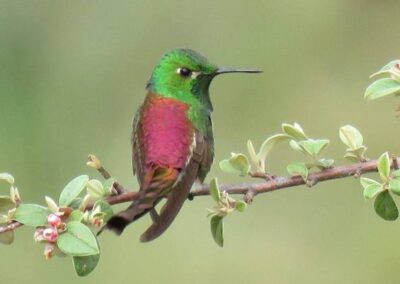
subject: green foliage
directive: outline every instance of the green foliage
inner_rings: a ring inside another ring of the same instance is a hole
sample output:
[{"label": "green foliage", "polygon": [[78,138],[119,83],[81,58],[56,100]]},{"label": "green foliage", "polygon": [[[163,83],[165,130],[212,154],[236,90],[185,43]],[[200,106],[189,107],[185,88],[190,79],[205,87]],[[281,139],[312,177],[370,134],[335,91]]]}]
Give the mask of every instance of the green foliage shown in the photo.
[{"label": "green foliage", "polygon": [[216,178],[215,178],[210,182],[209,187],[210,195],[217,204],[212,209],[208,209],[209,215],[207,216],[211,216],[210,222],[211,232],[214,240],[218,245],[222,247],[224,242],[223,233],[224,226],[223,219],[231,213],[235,211],[239,212],[243,212],[247,206],[246,202],[240,200],[236,200],[231,197],[225,192],[221,192]]},{"label": "green foliage", "polygon": [[386,182],[389,180],[390,176],[390,167],[391,163],[389,158],[389,154],[386,152],[379,157],[377,164],[378,171],[380,176],[382,180]]},{"label": "green foliage", "polygon": [[308,176],[309,172],[307,166],[302,162],[293,162],[287,166],[287,170],[289,174],[293,176],[300,175],[303,179],[303,180],[307,181]]},{"label": "green foliage", "polygon": [[376,198],[374,203],[374,207],[377,214],[384,219],[388,221],[393,221],[397,219],[399,214],[398,209],[392,197],[388,191],[382,191]]},{"label": "green foliage", "polygon": [[307,140],[308,138],[304,132],[302,128],[299,124],[295,122],[293,125],[292,125],[285,123],[282,124],[282,131],[287,134],[290,138],[291,137],[296,140]]},{"label": "green foliage", "polygon": [[240,176],[244,176],[248,174],[250,169],[250,166],[248,158],[244,154],[238,153],[231,153],[231,158],[220,161],[219,165],[222,170],[228,173],[236,174]]},{"label": "green foliage", "polygon": [[216,202],[220,202],[221,198],[221,194],[218,187],[218,183],[217,178],[215,178],[210,181],[209,188],[210,195]]},{"label": "green foliage", "polygon": [[20,204],[17,208],[15,212],[14,219],[19,222],[27,226],[36,227],[41,226],[45,226],[47,223],[47,218],[50,212],[50,210],[49,209],[39,205],[33,204]]},{"label": "green foliage", "polygon": [[364,97],[369,100],[373,100],[379,98],[390,95],[396,95],[400,93],[400,60],[394,60],[385,65],[381,70],[370,76],[372,77],[386,77],[377,80],[367,87],[365,92]]},{"label": "green foliage", "polygon": [[[0,180],[4,180],[11,185],[10,192],[10,196],[0,195],[0,224],[5,224],[13,221],[17,221],[27,226],[36,228],[34,238],[37,242],[45,243],[44,255],[47,259],[55,255],[65,256],[66,255],[72,256],[74,267],[78,276],[86,276],[95,268],[100,258],[100,251],[98,242],[96,237],[92,230],[101,226],[111,218],[113,211],[111,206],[103,199],[114,192],[114,187],[115,179],[111,178],[103,183],[99,180],[91,179],[86,175],[82,175],[73,179],[65,186],[60,195],[59,200],[60,206],[51,198],[47,196],[45,198],[47,208],[37,204],[28,204],[22,203],[18,190],[14,185],[15,181],[13,177],[9,174],[0,174]],[[0,243],[9,244],[13,242],[15,232],[11,230],[0,233]],[[91,210],[86,209],[90,201],[94,203]],[[97,160],[96,165],[101,162],[95,157]]]},{"label": "green foliage", "polygon": [[78,276],[86,276],[92,272],[96,267],[100,259],[100,254],[94,254],[96,255],[84,256],[74,256],[73,259],[73,264],[76,272]]},{"label": "green foliage", "polygon": [[361,178],[361,183],[364,189],[363,194],[366,199],[370,199],[374,197],[379,193],[383,191],[384,189],[383,185],[376,181],[368,178],[363,178],[365,177]]},{"label": "green foliage", "polygon": [[99,249],[96,238],[89,228],[80,222],[72,221],[67,224],[66,231],[60,235],[57,241],[57,244],[61,251],[68,255],[75,256],[87,256],[99,254]]},{"label": "green foliage", "polygon": [[376,212],[379,216],[385,220],[392,221],[397,219],[399,214],[398,209],[392,197],[391,193],[398,195],[400,195],[400,170],[391,171],[391,161],[387,152],[386,152],[381,155],[377,161],[377,168],[381,181],[379,182],[369,178],[363,177],[360,180],[361,184],[363,188],[363,194],[366,199],[371,199],[375,197],[374,206]]},{"label": "green foliage", "polygon": [[61,206],[66,207],[70,205],[74,200],[76,198],[80,195],[85,188],[90,178],[86,175],[82,175],[77,177],[72,180],[66,185],[61,193],[59,200],[60,207]]},{"label": "green foliage", "polygon": [[367,147],[363,145],[363,137],[359,130],[354,127],[350,125],[346,125],[341,127],[339,131],[339,136],[342,142],[348,147],[344,156],[347,159],[353,162],[366,161],[365,154]]},{"label": "green foliage", "polygon": [[224,241],[223,232],[224,228],[223,217],[221,216],[216,215],[212,217],[210,223],[211,227],[211,231],[214,241],[221,247],[223,247]]}]

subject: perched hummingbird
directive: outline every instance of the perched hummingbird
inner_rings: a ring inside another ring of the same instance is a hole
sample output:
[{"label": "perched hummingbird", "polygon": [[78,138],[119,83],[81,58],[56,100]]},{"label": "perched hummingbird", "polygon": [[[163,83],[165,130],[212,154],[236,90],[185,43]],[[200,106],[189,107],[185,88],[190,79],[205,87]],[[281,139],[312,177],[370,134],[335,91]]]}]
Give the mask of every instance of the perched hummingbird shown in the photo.
[{"label": "perched hummingbird", "polygon": [[[239,72],[246,73],[257,73],[262,72],[257,70],[222,68],[208,62],[206,58],[191,49],[175,49],[166,53],[156,66],[146,87],[147,95],[144,102],[137,112],[133,121],[132,144],[132,155],[133,171],[137,176],[140,187],[138,198],[125,210],[115,215],[107,222],[106,227],[120,235],[125,227],[145,214],[149,212],[153,221],[152,225],[141,235],[141,242],[151,241],[161,235],[170,225],[178,213],[189,194],[193,183],[197,180],[203,182],[210,169],[214,155],[214,144],[212,128],[211,114],[213,109],[209,94],[209,86],[214,77],[219,74]],[[166,202],[161,209],[159,215],[154,208],[165,197]]]}]

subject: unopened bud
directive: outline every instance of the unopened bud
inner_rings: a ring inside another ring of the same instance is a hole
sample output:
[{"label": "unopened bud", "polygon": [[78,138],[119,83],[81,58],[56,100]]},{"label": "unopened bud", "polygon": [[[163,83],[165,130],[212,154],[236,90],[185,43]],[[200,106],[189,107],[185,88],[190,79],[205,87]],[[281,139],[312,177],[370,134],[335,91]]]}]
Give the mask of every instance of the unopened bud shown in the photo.
[{"label": "unopened bud", "polygon": [[56,228],[61,224],[61,219],[58,215],[54,214],[50,214],[48,217],[48,223],[51,227]]},{"label": "unopened bud", "polygon": [[90,201],[91,196],[90,194],[86,194],[81,203],[79,207],[79,210],[83,212],[84,212]]},{"label": "unopened bud", "polygon": [[10,191],[10,196],[12,201],[17,204],[21,201],[21,198],[19,192],[17,188],[13,186],[11,186]]},{"label": "unopened bud", "polygon": [[58,233],[56,229],[52,228],[47,228],[43,230],[43,236],[45,240],[52,243],[56,242],[58,237]]},{"label": "unopened bud", "polygon": [[87,165],[88,166],[97,170],[101,168],[101,163],[100,161],[95,155],[91,154],[88,157],[88,162],[86,163]]},{"label": "unopened bud", "polygon": [[48,207],[53,213],[57,213],[59,212],[59,208],[55,201],[51,198],[47,196],[45,196],[45,199]]}]

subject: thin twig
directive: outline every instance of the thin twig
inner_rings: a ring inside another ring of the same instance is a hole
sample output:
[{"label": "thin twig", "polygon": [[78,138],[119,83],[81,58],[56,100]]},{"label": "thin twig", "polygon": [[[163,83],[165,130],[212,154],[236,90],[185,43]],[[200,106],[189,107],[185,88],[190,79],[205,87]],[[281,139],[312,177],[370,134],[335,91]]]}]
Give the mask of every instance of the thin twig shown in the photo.
[{"label": "thin twig", "polygon": [[[261,182],[247,182],[235,184],[224,184],[220,185],[220,190],[230,194],[241,194],[252,198],[261,193],[265,193],[307,184],[301,176],[293,176],[291,177],[274,177],[273,180]],[[334,167],[310,174],[307,180],[312,180],[314,184],[325,181],[353,176],[358,177],[362,174],[372,172],[377,172],[377,160],[368,160],[370,161],[357,163],[357,164]],[[129,192],[119,184],[118,185],[125,190],[123,193],[116,195],[110,196],[104,200],[111,205],[130,202],[138,198],[138,192]],[[192,190],[188,198],[192,199],[196,196],[204,196],[209,195],[209,189],[207,184],[203,184]],[[15,221],[11,223],[0,227],[0,233],[16,229],[22,225]],[[400,157],[394,157],[392,160],[392,168],[397,169],[400,162]],[[94,204],[89,204],[86,209],[91,209]]]},{"label": "thin twig", "polygon": [[24,225],[16,221],[12,221],[12,222],[5,225],[0,226],[0,234],[8,231],[12,231],[18,228],[19,227],[23,226]]}]

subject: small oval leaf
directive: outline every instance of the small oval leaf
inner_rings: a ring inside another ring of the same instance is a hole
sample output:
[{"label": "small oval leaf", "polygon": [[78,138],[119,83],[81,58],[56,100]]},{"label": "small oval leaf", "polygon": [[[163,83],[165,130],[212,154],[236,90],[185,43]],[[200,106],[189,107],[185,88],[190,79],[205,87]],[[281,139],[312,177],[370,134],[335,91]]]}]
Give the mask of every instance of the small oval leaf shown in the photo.
[{"label": "small oval leaf", "polygon": [[379,187],[383,185],[382,184],[372,179],[364,177],[361,177],[360,180],[360,182],[362,186],[364,189],[371,185],[374,185]]},{"label": "small oval leaf", "polygon": [[47,218],[50,213],[49,209],[39,205],[33,204],[20,204],[16,209],[14,216],[14,220],[15,220],[25,225],[34,227],[47,225]]},{"label": "small oval leaf", "polygon": [[373,198],[374,197],[379,193],[384,190],[382,185],[370,184],[370,185],[364,188],[363,194],[364,198],[369,199]]},{"label": "small oval leaf", "polygon": [[394,193],[397,195],[400,195],[400,180],[398,179],[391,179],[389,183],[389,189]]},{"label": "small oval leaf", "polygon": [[100,254],[95,254],[97,255],[83,256],[74,256],[73,258],[73,262],[75,270],[78,276],[82,276],[80,277],[86,276],[92,272],[96,267],[98,263],[100,258]]},{"label": "small oval leaf", "polygon": [[219,202],[221,199],[221,195],[218,184],[217,178],[213,178],[210,182],[209,187],[209,191],[212,198],[217,202]]},{"label": "small oval leaf", "polygon": [[387,181],[390,175],[390,168],[391,164],[388,152],[386,152],[380,156],[377,162],[377,166],[380,176],[383,181]]},{"label": "small oval leaf", "polygon": [[211,231],[214,241],[221,247],[223,247],[224,242],[223,235],[223,228],[224,226],[223,221],[223,217],[221,216],[216,215],[212,217],[210,223],[211,227]]},{"label": "small oval leaf", "polygon": [[90,178],[86,175],[82,175],[77,177],[72,180],[66,185],[61,193],[59,200],[59,205],[62,207],[68,207],[74,200],[74,199],[78,197],[84,189]]},{"label": "small oval leaf", "polygon": [[87,256],[92,255],[99,254],[99,249],[96,238],[90,229],[85,225],[79,222],[74,221],[68,223],[66,227],[66,231],[60,235],[57,241],[57,244],[61,251],[68,255],[77,256]]},{"label": "small oval leaf", "polygon": [[309,140],[305,140],[298,142],[298,143],[303,150],[313,157],[317,156],[329,143],[330,141],[326,139],[316,139],[318,140],[311,139],[307,139]]},{"label": "small oval leaf", "polygon": [[385,220],[389,221],[393,221],[397,219],[399,214],[398,209],[392,197],[388,191],[383,191],[376,197],[374,205],[375,210],[378,215]]},{"label": "small oval leaf", "polygon": [[372,100],[383,97],[389,95],[394,95],[400,93],[400,83],[397,81],[393,79],[389,78],[384,78],[376,81],[371,84],[366,90],[364,96],[364,98],[368,100]]},{"label": "small oval leaf", "polygon": [[250,167],[248,159],[244,154],[238,153],[232,153],[230,159],[220,161],[219,165],[221,169],[222,170],[228,173],[231,173],[236,174],[241,176],[245,176],[249,173]]},{"label": "small oval leaf", "polygon": [[290,175],[294,176],[299,175],[305,180],[308,178],[308,169],[304,163],[300,162],[293,162],[287,166],[287,170]]},{"label": "small oval leaf", "polygon": [[282,131],[286,133],[288,135],[292,137],[297,140],[302,140],[307,139],[307,137],[304,132],[300,125],[296,123],[293,125],[292,125],[284,123],[282,125]]},{"label": "small oval leaf", "polygon": [[363,142],[363,138],[360,132],[354,127],[350,125],[346,125],[342,127],[341,127],[339,131],[339,135],[342,142],[350,148],[350,149],[355,150],[362,146]]},{"label": "small oval leaf", "polygon": [[291,138],[289,137],[291,136],[284,134],[277,134],[268,138],[263,142],[257,155],[258,157],[261,161],[265,161],[269,153],[272,149],[277,143],[285,141]]}]

